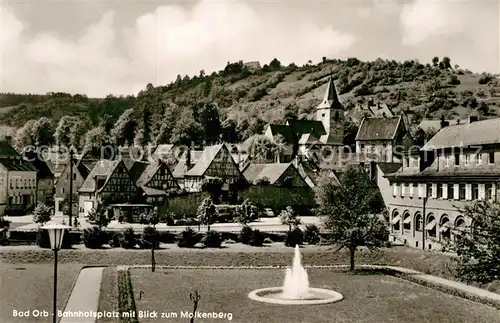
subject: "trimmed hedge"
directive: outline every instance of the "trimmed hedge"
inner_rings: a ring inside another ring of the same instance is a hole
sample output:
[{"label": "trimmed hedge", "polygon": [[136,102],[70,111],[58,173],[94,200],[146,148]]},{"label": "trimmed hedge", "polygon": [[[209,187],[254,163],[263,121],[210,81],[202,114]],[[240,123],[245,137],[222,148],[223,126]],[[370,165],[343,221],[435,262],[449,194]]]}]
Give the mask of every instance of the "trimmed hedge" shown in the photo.
[{"label": "trimmed hedge", "polygon": [[[36,243],[39,247],[43,248],[50,249],[51,245],[50,244],[50,239],[47,230],[42,230],[41,228],[36,234]],[[61,248],[64,249],[72,249],[71,237],[68,233],[68,229],[67,231],[66,229],[64,234]]]},{"label": "trimmed hedge", "polygon": [[[136,306],[135,302],[133,289],[129,271],[127,270],[118,270],[118,313],[125,313],[136,312]],[[125,317],[120,315],[120,322],[127,323],[138,323],[137,317]]]}]

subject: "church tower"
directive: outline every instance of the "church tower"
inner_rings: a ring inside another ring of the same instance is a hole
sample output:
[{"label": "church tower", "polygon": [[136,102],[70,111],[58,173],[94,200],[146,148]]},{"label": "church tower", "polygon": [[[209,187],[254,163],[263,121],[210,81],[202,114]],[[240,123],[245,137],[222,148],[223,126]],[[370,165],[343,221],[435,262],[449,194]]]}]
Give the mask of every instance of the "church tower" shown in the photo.
[{"label": "church tower", "polygon": [[345,116],[344,118],[344,109],[339,100],[334,83],[333,77],[330,75],[323,101],[316,107],[316,120],[321,121],[326,131],[326,135],[321,136],[320,140],[323,144],[335,146],[343,145]]}]

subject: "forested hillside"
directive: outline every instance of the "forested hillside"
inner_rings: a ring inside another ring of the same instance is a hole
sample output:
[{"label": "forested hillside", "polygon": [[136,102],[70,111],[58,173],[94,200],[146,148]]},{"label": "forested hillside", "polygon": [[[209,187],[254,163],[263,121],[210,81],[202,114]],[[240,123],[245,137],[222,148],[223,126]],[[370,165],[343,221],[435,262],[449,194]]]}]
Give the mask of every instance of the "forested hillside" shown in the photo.
[{"label": "forested hillside", "polygon": [[261,132],[267,122],[282,123],[287,118],[309,118],[314,116],[314,108],[322,98],[325,84],[330,74],[334,76],[341,101],[349,112],[358,105],[365,105],[369,98],[388,105],[395,113],[404,111],[413,116],[411,120],[415,124],[423,118],[448,118],[461,117],[476,113],[488,117],[500,114],[500,81],[498,77],[488,74],[474,74],[455,65],[447,57],[440,59],[436,57],[430,63],[421,63],[415,60],[400,62],[379,59],[372,62],[362,62],[355,58],[344,60],[330,60],[325,58],[317,66],[310,63],[300,67],[293,64],[284,67],[277,59],[261,67],[242,62],[228,63],[225,70],[206,75],[203,69],[197,76],[178,76],[176,81],[168,85],[155,87],[148,83],[138,96],[95,98],[88,98],[83,94],[50,93],[46,95],[16,94],[0,94],[0,113],[2,125],[25,129],[28,137],[21,140],[27,143],[45,135],[33,133],[33,128],[59,130],[60,136],[70,138],[73,143],[79,145],[105,135],[116,141],[163,142],[181,143],[217,141],[221,136],[226,140],[239,141]]}]

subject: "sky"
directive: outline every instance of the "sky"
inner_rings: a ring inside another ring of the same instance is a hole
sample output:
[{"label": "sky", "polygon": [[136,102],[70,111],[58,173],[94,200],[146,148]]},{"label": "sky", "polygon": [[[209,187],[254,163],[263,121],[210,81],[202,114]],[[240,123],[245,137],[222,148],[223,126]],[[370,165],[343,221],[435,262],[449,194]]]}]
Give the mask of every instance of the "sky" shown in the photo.
[{"label": "sky", "polygon": [[464,0],[460,1],[430,0],[399,1],[395,0],[287,0],[250,0],[153,1],[109,0],[105,1],[53,0],[0,0],[0,92],[35,93],[58,92],[80,93],[93,97],[136,94],[148,84],[164,85],[174,80],[177,75],[198,75],[201,69],[208,74],[223,69],[228,62],[242,61],[259,61],[264,65],[276,57],[284,64],[294,63],[300,66],[308,61],[319,62],[323,57],[338,58],[357,57],[362,60],[374,60],[379,57],[387,59],[404,60],[417,59],[423,63],[430,62],[434,56],[450,56],[452,64],[478,72],[500,73],[500,3],[495,0]]}]

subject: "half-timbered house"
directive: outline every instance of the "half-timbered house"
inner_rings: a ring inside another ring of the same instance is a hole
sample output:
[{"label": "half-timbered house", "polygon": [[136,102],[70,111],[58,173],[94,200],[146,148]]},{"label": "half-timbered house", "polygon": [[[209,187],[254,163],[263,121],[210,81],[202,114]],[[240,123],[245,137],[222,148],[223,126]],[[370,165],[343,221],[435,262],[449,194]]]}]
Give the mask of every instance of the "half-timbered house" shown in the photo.
[{"label": "half-timbered house", "polygon": [[293,163],[275,163],[273,164],[250,164],[243,170],[243,174],[248,182],[255,185],[264,182],[270,185],[289,187],[309,187],[308,183],[307,183]]},{"label": "half-timbered house", "polygon": [[204,180],[219,179],[226,185],[235,184],[244,178],[233,158],[228,148],[225,144],[217,145],[206,147],[196,164],[188,171],[186,173],[184,177],[184,185],[186,190],[193,191],[197,191],[201,189],[201,186]]},{"label": "half-timbered house", "polygon": [[79,197],[80,215],[87,216],[92,209],[100,202],[110,206],[120,204],[128,204],[133,208],[135,203],[141,202],[142,196],[142,191],[136,185],[132,179],[123,161],[119,160],[99,160],[96,164],[78,191]]},{"label": "half-timbered house", "polygon": [[173,176],[167,164],[160,160],[151,162],[147,165],[138,178],[135,184],[142,189],[147,199],[147,201],[152,203],[162,201],[170,190],[180,190],[180,187],[176,180]]},{"label": "half-timbered house", "polygon": [[184,174],[184,190],[192,192],[201,191],[207,184],[212,194],[212,198],[216,201],[220,200],[232,203],[237,201],[237,193],[239,188],[245,179],[238,166],[231,155],[229,148],[224,144],[217,145],[206,147],[195,165]]}]

